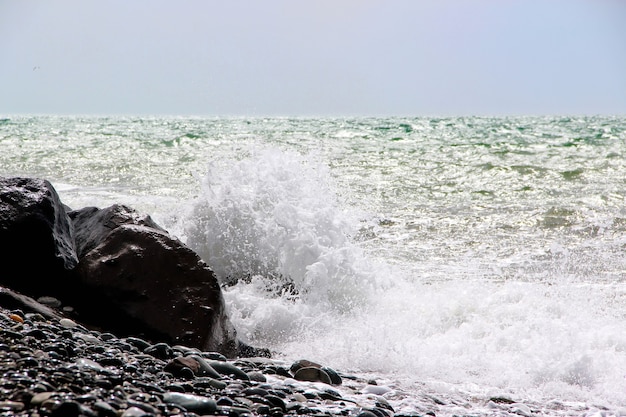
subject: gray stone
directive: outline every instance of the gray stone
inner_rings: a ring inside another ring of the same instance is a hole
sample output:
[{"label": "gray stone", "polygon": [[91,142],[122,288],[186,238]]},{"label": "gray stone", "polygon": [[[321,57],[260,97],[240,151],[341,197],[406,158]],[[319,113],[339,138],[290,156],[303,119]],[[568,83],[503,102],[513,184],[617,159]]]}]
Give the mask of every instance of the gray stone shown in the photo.
[{"label": "gray stone", "polygon": [[319,368],[323,367],[319,364],[309,360],[304,359],[300,359],[292,364],[289,370],[293,373],[297,372],[300,368],[309,367]]},{"label": "gray stone", "polygon": [[210,398],[198,395],[175,392],[166,392],[163,396],[163,401],[166,403],[172,403],[183,407],[187,410],[195,413],[212,414],[216,412],[217,408],[216,402]]},{"label": "gray stone", "polygon": [[221,375],[230,376],[236,379],[246,381],[250,380],[249,376],[242,370],[230,363],[226,362],[217,361],[208,362],[210,366]]},{"label": "gray stone", "polygon": [[294,375],[294,379],[302,381],[321,382],[331,385],[332,382],[329,376],[325,371],[320,368],[314,367],[304,367],[297,370]]}]

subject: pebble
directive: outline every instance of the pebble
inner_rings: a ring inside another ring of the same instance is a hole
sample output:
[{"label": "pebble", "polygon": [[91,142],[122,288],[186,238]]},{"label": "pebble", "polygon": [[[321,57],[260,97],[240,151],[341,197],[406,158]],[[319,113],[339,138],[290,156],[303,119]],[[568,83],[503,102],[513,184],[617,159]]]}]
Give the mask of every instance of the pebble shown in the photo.
[{"label": "pebble", "polygon": [[511,405],[511,412],[517,414],[527,417],[531,417],[532,416],[532,412],[530,408],[526,404],[518,403],[514,403],[512,404]]},{"label": "pebble", "polygon": [[388,386],[376,385],[367,385],[363,390],[364,393],[368,394],[372,394],[381,396],[391,391],[391,388],[387,387]]},{"label": "pebble", "polygon": [[250,381],[260,382],[265,383],[263,382],[267,382],[267,378],[260,372],[249,372],[247,374]]},{"label": "pebble", "polygon": [[49,296],[42,296],[37,299],[37,303],[38,302],[52,308],[57,308],[61,307],[61,301],[56,298]]},{"label": "pebble", "polygon": [[303,367],[296,370],[294,375],[294,379],[301,381],[321,382],[327,384],[332,384],[330,377],[325,371],[320,368],[316,367]]},{"label": "pebble", "polygon": [[70,319],[64,318],[59,320],[59,324],[64,327],[67,328],[73,328],[77,327],[77,323]]},{"label": "pebble", "polygon": [[48,400],[55,393],[51,392],[43,392],[35,394],[31,399],[29,404],[37,406],[42,404],[43,402]]},{"label": "pebble", "polygon": [[10,314],[9,317],[12,320],[19,323],[23,323],[24,321],[24,320],[20,315],[16,314]]},{"label": "pebble", "polygon": [[217,379],[221,378],[221,374],[216,371],[209,363],[206,359],[199,355],[193,354],[188,357],[193,359],[197,362],[199,369],[199,376],[206,376]]},{"label": "pebble", "polygon": [[220,374],[226,376],[231,376],[235,378],[240,380],[249,381],[250,379],[248,375],[245,372],[234,365],[228,362],[218,361],[209,362],[210,367]]},{"label": "pebble", "polygon": [[24,409],[25,407],[24,403],[15,401],[0,401],[0,410],[5,411],[20,411]]},{"label": "pebble", "polygon": [[204,396],[184,393],[172,392],[168,392],[163,395],[163,401],[167,403],[173,403],[184,407],[186,410],[198,413],[211,414],[217,411],[217,404],[214,400]]},{"label": "pebble", "polygon": [[146,417],[148,413],[142,409],[134,406],[126,409],[121,415],[121,417]]}]

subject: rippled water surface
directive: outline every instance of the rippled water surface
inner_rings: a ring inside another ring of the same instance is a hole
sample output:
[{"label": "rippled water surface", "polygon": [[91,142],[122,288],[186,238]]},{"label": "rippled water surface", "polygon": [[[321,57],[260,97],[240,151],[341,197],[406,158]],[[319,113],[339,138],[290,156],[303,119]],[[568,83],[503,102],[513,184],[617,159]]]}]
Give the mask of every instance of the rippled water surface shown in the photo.
[{"label": "rippled water surface", "polygon": [[294,357],[306,356],[336,367],[391,376],[409,388],[426,382],[434,390],[452,387],[480,394],[504,391],[531,398],[597,402],[618,405],[626,391],[626,213],[626,117],[596,117],[270,119],[153,117],[19,117],[0,120],[0,175],[40,176],[51,180],[68,206],[77,207],[123,202],[150,214],[191,246],[216,270],[225,287],[232,317],[244,338]]}]

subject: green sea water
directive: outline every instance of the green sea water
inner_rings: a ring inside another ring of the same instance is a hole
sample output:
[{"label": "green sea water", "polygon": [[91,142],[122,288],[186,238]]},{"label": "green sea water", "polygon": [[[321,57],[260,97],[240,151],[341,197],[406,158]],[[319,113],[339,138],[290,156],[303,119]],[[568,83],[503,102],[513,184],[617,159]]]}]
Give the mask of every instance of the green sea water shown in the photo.
[{"label": "green sea water", "polygon": [[[306,356],[342,369],[369,372],[398,380],[406,390],[425,384],[435,391],[464,390],[478,396],[496,392],[538,400],[581,401],[619,407],[626,391],[626,117],[266,118],[10,116],[0,121],[0,176],[40,176],[53,182],[65,203],[74,208],[123,202],[150,214],[198,252],[221,277],[233,322],[248,342],[272,347],[287,357]],[[296,288],[296,296],[278,291],[286,282]]]}]

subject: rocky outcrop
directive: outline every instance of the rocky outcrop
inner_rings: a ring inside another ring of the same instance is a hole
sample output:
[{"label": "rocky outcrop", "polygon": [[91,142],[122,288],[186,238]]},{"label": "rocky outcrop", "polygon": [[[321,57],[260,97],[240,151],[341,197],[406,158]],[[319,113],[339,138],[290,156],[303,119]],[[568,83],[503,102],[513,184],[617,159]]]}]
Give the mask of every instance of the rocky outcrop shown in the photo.
[{"label": "rocky outcrop", "polygon": [[92,207],[71,211],[62,204],[53,186],[46,180],[27,178],[0,178],[0,285],[34,298],[50,294],[73,308],[73,317],[85,326],[126,336],[137,335],[153,341],[161,341],[219,352],[231,357],[241,354],[264,354],[237,341],[235,330],[227,317],[221,289],[211,269],[190,249],[159,226],[148,216],[143,216],[127,206],[116,205],[103,209]]},{"label": "rocky outcrop", "polygon": [[81,257],[100,244],[106,237],[111,232],[118,227],[124,225],[134,225],[147,227],[167,234],[166,230],[162,228],[155,223],[149,215],[141,215],[131,208],[123,205],[116,204],[106,209],[100,209],[96,207],[88,207],[78,210],[69,212],[74,230],[75,245],[78,257]]},{"label": "rocky outcrop", "polygon": [[78,261],[74,246],[72,225],[65,209],[52,185],[47,180],[28,178],[0,178],[0,268],[0,284],[29,295],[37,297],[46,294],[58,294],[67,281],[70,271],[77,265]]},{"label": "rocky outcrop", "polygon": [[142,217],[127,206],[115,205],[102,210],[89,208],[69,213],[74,222],[75,234],[80,261],[75,271],[77,286],[81,292],[73,297],[76,310],[90,323],[103,327],[114,318],[119,334],[141,334],[147,337],[224,353],[230,356],[236,355],[235,330],[226,315],[223,297],[216,278],[210,268],[191,250],[154,223],[149,217]]}]

